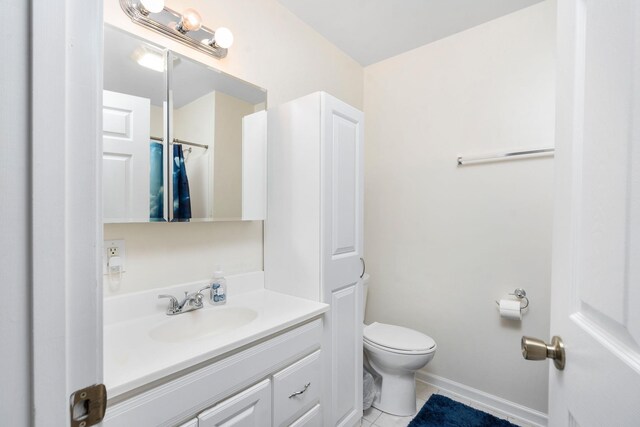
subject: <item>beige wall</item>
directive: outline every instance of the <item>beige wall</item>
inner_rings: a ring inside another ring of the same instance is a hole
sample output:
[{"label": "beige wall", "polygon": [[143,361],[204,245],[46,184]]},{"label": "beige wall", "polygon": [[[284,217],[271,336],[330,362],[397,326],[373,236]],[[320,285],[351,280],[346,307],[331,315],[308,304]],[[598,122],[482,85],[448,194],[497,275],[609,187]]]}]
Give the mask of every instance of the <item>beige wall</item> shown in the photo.
[{"label": "beige wall", "polygon": [[[274,106],[318,90],[324,90],[357,107],[362,108],[363,68],[297,18],[275,0],[167,0],[166,5],[178,11],[193,6],[200,11],[204,24],[214,29],[220,26],[227,26],[234,32],[235,42],[226,59],[217,60],[132,23],[120,8],[118,0],[105,0],[105,21],[245,80],[268,89],[268,106]],[[105,284],[105,292],[109,294],[129,292],[207,278],[218,263],[229,273],[262,270],[262,222],[220,222],[196,224],[139,224],[105,225],[105,239],[124,238],[127,246],[127,270],[120,285],[111,289]]]},{"label": "beige wall", "polygon": [[[547,1],[365,68],[366,159],[365,196],[365,252],[372,279],[367,311],[367,323],[374,320],[411,327],[434,337],[439,349],[426,371],[546,413],[548,364],[524,361],[519,351],[521,334],[549,338],[549,299],[553,179],[552,174],[553,160],[548,158],[456,167],[456,156],[489,153],[506,149],[549,146],[554,142],[554,101],[555,2]],[[494,301],[518,287],[527,289],[532,307],[520,323],[501,321]]]},{"label": "beige wall", "polygon": [[254,105],[221,92],[217,92],[215,98],[216,123],[215,134],[213,214],[215,218],[242,218],[242,118],[254,112]]},{"label": "beige wall", "polygon": [[164,113],[162,107],[151,104],[150,107],[150,135],[152,136],[163,137],[164,133]]},{"label": "beige wall", "polygon": [[216,111],[215,107],[216,99],[216,93],[212,92],[198,98],[183,106],[173,110],[173,137],[186,141],[209,145],[210,149],[185,145],[182,147],[188,176],[192,218],[206,218],[212,216],[213,181],[213,152],[215,145]]}]

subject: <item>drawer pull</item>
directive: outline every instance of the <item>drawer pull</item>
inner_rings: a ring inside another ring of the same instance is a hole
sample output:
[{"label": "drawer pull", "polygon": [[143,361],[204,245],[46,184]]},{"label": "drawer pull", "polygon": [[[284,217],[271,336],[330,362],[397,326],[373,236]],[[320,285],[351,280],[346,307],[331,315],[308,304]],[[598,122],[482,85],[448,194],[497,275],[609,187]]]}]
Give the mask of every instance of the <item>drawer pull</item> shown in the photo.
[{"label": "drawer pull", "polygon": [[304,386],[302,390],[295,392],[290,395],[289,394],[289,398],[293,398],[294,397],[302,394],[305,393],[311,384],[311,381]]}]

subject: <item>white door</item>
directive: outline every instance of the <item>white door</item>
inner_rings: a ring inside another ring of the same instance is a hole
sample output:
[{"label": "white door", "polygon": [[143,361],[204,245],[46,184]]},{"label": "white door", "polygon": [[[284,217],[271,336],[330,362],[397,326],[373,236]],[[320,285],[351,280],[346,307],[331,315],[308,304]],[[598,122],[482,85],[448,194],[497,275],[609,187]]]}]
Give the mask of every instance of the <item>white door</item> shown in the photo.
[{"label": "white door", "polygon": [[557,194],[554,239],[551,333],[562,338],[566,348],[566,368],[562,371],[551,368],[549,426],[640,426],[640,3],[636,0],[560,0],[558,4],[559,58],[556,169]]},{"label": "white door", "polygon": [[132,221],[130,220],[148,222],[150,210],[150,99],[104,90],[103,97],[103,215],[105,222]]},{"label": "white door", "polygon": [[[17,418],[20,407],[0,421],[4,425],[67,426],[80,424],[71,424],[70,397],[74,392],[102,381],[102,275],[100,261],[102,235],[99,165],[101,139],[102,53],[103,6],[101,1],[72,0],[53,3],[46,0],[35,0],[30,3],[29,17],[23,22],[30,22],[30,48],[23,51],[30,57],[31,127],[31,204],[25,208],[25,215],[31,223],[29,242],[32,250],[18,254],[31,264],[28,270],[31,278],[24,283],[27,294],[27,301],[9,300],[24,313],[20,323],[27,324],[31,332],[31,353],[25,362],[31,371],[31,384],[3,382],[1,396],[22,395],[21,390],[28,388],[31,398],[24,399],[32,419]],[[86,405],[79,401],[74,415],[81,416]],[[93,408],[96,401],[88,398],[86,402]]]},{"label": "white door", "polygon": [[271,385],[270,380],[266,380],[218,404],[212,408],[202,413],[198,417],[198,427],[261,427],[271,425]]},{"label": "white door", "polygon": [[362,272],[363,238],[363,113],[348,105],[322,92],[321,99],[322,128],[321,133],[322,178],[321,183],[322,214],[321,233],[322,261],[323,265],[321,281],[324,302],[331,304],[331,310],[325,316],[327,333],[331,335],[325,339],[330,359],[331,388],[325,387],[330,394],[324,396],[332,416],[328,418],[331,426],[354,425],[362,416],[362,291],[359,279]]}]

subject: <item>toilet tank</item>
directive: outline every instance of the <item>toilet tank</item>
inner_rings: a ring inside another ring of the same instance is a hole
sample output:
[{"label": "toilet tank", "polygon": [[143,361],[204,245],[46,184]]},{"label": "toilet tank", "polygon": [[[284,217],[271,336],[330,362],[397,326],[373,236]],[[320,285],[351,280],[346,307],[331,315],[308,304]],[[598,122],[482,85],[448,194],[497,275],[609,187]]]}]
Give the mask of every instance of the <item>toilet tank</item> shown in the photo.
[{"label": "toilet tank", "polygon": [[368,273],[365,273],[361,279],[363,291],[362,296],[363,294],[362,309],[362,321],[364,324],[366,310],[369,282],[370,277]]}]

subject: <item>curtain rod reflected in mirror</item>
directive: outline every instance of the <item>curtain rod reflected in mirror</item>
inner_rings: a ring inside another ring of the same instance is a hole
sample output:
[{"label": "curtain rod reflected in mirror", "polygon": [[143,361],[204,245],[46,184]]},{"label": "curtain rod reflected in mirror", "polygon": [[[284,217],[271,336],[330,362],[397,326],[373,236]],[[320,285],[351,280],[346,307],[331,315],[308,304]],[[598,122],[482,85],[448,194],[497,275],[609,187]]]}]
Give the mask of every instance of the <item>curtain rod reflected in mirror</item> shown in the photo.
[{"label": "curtain rod reflected in mirror", "polygon": [[[208,149],[209,147],[208,145],[189,142],[187,141],[181,140],[177,138],[173,138],[171,144],[179,144],[186,145]],[[160,142],[164,142],[164,139],[160,137],[152,136],[149,139]]]}]

